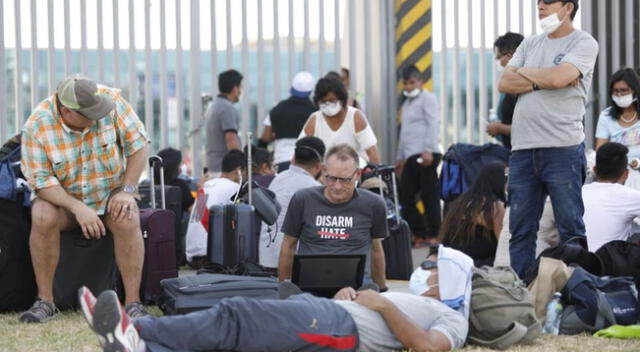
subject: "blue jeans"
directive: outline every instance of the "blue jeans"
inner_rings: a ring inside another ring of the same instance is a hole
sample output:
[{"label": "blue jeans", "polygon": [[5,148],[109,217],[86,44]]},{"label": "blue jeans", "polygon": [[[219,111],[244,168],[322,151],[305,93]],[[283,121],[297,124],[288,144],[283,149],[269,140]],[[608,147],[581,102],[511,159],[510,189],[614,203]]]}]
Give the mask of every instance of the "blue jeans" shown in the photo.
[{"label": "blue jeans", "polygon": [[355,351],[359,343],[357,328],[351,315],[343,308],[331,300],[317,297],[305,293],[292,296],[286,300],[268,299],[258,299],[239,296],[225,299],[209,309],[182,315],[159,317],[146,316],[138,319],[134,323],[149,352],[224,350],[249,352],[268,351]]},{"label": "blue jeans", "polygon": [[583,220],[584,208],[581,189],[585,179],[585,169],[586,161],[584,153],[584,144],[574,146],[553,148],[545,148],[513,151],[509,166],[509,172],[508,191],[510,208],[510,223],[509,230],[512,235],[510,242],[511,266],[521,278],[535,262],[535,249],[538,229],[546,197],[550,196],[557,228],[562,242],[572,237],[585,235],[585,229]]}]

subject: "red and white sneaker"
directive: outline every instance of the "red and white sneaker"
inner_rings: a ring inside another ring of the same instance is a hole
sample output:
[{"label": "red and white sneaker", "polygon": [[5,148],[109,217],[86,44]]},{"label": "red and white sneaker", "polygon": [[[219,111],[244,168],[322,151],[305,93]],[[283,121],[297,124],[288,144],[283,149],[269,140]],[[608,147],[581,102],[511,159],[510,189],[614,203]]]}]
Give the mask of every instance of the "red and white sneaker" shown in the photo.
[{"label": "red and white sneaker", "polygon": [[78,295],[79,305],[83,314],[83,315],[87,322],[89,326],[93,329],[93,317],[94,307],[96,302],[96,298],[89,288],[84,286],[78,289]]},{"label": "red and white sneaker", "polygon": [[123,309],[118,299],[117,294],[113,291],[109,290],[100,294],[94,306],[92,320],[93,324],[92,328],[99,338],[104,351],[113,352],[140,352],[145,350],[145,346],[144,341],[140,338],[136,329],[128,316]]}]

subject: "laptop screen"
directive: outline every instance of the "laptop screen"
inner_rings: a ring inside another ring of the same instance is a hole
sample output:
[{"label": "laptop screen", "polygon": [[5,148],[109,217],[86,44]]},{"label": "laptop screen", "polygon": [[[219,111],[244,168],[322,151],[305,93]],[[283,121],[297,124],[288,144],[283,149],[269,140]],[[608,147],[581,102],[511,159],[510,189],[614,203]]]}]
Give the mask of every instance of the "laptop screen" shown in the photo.
[{"label": "laptop screen", "polygon": [[339,290],[344,287],[352,287],[357,290],[362,284],[366,259],[366,255],[348,255],[324,254],[322,255],[295,255],[294,258],[292,272],[292,282],[298,286],[302,291],[325,297],[332,297]]}]

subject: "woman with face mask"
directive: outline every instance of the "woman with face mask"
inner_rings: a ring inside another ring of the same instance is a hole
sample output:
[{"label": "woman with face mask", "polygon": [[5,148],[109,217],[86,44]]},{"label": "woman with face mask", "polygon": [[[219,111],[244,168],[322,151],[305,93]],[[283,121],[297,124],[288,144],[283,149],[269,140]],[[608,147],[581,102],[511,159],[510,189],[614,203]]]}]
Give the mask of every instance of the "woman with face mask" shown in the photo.
[{"label": "woman with face mask", "polygon": [[314,103],[318,106],[319,110],[313,113],[307,121],[299,137],[312,136],[320,138],[328,149],[335,145],[346,143],[355,149],[360,157],[360,164],[362,168],[367,163],[380,164],[380,158],[377,148],[377,139],[363,112],[347,104],[348,94],[342,82],[336,78],[326,77],[318,81],[314,90]]},{"label": "woman with face mask", "polygon": [[468,191],[464,193],[453,202],[443,222],[440,233],[440,240],[443,245],[459,250],[472,258],[476,267],[484,265],[493,265],[497,247],[498,240],[502,227],[505,210],[506,192],[506,169],[503,163],[497,161],[489,163],[482,167],[475,181]]},{"label": "woman with face mask", "polygon": [[596,132],[596,150],[601,146],[607,142],[616,142],[627,146],[629,149],[628,157],[630,162],[630,173],[625,185],[636,189],[640,189],[640,173],[638,170],[640,163],[637,158],[640,158],[640,127],[639,118],[640,104],[638,100],[638,94],[640,91],[640,79],[634,70],[630,68],[624,68],[614,73],[610,80],[609,91],[609,106],[600,113],[598,120]]}]

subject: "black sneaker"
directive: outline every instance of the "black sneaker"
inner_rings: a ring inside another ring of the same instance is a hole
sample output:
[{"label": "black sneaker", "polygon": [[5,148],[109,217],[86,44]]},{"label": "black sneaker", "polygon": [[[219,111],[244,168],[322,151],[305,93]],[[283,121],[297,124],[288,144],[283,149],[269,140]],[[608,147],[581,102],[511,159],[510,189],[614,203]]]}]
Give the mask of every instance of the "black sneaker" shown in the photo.
[{"label": "black sneaker", "polygon": [[124,308],[125,311],[130,318],[134,320],[141,317],[146,316],[148,315],[142,303],[138,302],[134,302],[134,303],[127,304]]},{"label": "black sneaker", "polygon": [[53,303],[42,300],[38,298],[29,310],[22,313],[19,319],[21,322],[28,323],[43,323],[54,318],[59,311]]},{"label": "black sneaker", "polygon": [[104,351],[117,352],[134,352],[145,351],[145,346],[144,341],[140,338],[138,333],[127,314],[121,307],[117,294],[114,291],[108,290],[99,295],[93,309],[92,328],[98,336]]}]

